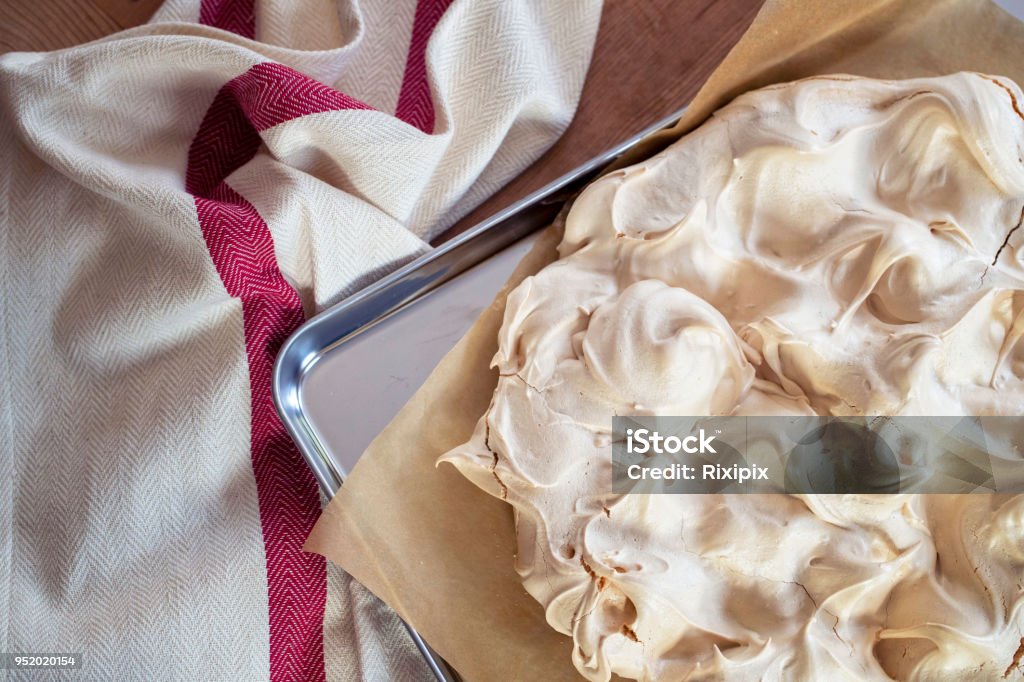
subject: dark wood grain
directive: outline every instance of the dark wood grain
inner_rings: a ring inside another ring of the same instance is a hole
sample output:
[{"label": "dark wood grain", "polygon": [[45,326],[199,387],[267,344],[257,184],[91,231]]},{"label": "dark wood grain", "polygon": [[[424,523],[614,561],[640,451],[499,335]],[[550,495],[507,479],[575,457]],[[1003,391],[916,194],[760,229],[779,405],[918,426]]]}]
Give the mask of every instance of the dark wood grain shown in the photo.
[{"label": "dark wood grain", "polygon": [[148,20],[160,5],[162,0],[0,0],[0,52],[19,51],[48,51],[72,46],[100,38],[120,30],[141,24]]},{"label": "dark wood grain", "polygon": [[682,107],[695,95],[701,85],[747,29],[762,4],[762,0],[606,0],[591,65],[575,118],[563,137],[533,165],[440,236],[435,243],[447,240]]}]

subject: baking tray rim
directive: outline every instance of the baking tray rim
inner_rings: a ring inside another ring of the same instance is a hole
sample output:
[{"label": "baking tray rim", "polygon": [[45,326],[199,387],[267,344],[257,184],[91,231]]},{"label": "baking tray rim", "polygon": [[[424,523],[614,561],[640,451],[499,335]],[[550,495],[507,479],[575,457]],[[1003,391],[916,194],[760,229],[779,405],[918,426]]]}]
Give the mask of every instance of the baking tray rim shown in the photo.
[{"label": "baking tray rim", "polygon": [[[419,300],[455,277],[548,224],[554,216],[521,226],[514,225],[478,248],[470,258],[459,260],[458,254],[486,236],[494,234],[495,229],[536,206],[559,207],[570,197],[599,176],[603,169],[653,134],[677,122],[685,111],[685,107],[651,125],[461,233],[357,292],[332,305],[305,322],[289,336],[277,354],[272,371],[272,396],[277,413],[328,499],[332,498],[342,483],[344,473],[337,470],[305,418],[300,397],[302,380],[319,359],[345,342]],[[442,658],[428,646],[411,626],[404,624],[435,677],[442,682],[456,682]],[[371,304],[378,298],[387,298],[393,296],[376,310]],[[416,281],[416,274],[425,271],[427,275]],[[346,313],[352,313],[355,320],[346,320]],[[402,284],[413,284],[406,291]]]}]

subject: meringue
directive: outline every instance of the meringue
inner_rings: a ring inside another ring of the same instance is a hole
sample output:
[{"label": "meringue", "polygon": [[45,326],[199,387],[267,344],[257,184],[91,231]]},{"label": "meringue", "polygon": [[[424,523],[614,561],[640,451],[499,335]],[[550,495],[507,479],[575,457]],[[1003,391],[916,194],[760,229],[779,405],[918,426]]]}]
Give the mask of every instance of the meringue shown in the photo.
[{"label": "meringue", "polygon": [[559,259],[509,292],[494,361],[500,375],[491,403],[468,442],[443,456],[473,482],[514,507],[518,547],[515,566],[552,627],[574,639],[574,666],[589,680],[609,680],[612,674],[640,680],[901,680],[1020,679],[1024,643],[1024,495],[613,495],[611,491],[611,416],[619,415],[1023,415],[1024,404],[1024,94],[1006,78],[961,74],[891,82],[847,76],[816,77],[746,93],[662,153],[593,182],[565,215]]}]

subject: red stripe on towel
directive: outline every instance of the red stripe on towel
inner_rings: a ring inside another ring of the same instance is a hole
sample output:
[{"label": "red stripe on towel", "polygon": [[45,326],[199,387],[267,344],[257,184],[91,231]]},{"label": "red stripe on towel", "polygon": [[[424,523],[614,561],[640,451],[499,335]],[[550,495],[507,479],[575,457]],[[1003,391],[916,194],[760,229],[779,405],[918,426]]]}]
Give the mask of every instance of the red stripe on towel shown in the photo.
[{"label": "red stripe on towel", "polygon": [[227,86],[256,130],[263,131],[275,125],[307,115],[340,110],[373,110],[371,106],[285,66],[273,63],[262,63],[252,67],[249,71],[228,83]]},{"label": "red stripe on towel", "polygon": [[404,75],[396,109],[396,117],[427,133],[433,133],[435,125],[435,111],[431,94],[426,62],[426,51],[430,37],[440,19],[453,0],[418,0],[414,16],[413,27]]},{"label": "red stripe on towel", "polygon": [[225,30],[250,39],[255,38],[255,0],[201,0],[200,8],[199,23]]},{"label": "red stripe on towel", "polygon": [[278,418],[271,397],[272,363],[285,338],[303,322],[303,309],[298,295],[287,283],[277,265],[270,229],[252,205],[226,184],[225,179],[255,155],[261,143],[259,131],[300,116],[337,109],[366,109],[370,107],[282,65],[262,62],[223,86],[210,106],[189,149],[185,189],[194,196],[198,220],[212,260],[230,296],[241,299],[251,395],[251,454],[265,548],[269,598],[270,678],[275,682],[290,680],[324,680],[323,623],[326,600],[326,567],[323,557],[302,552],[302,546],[320,513],[318,490],[314,478]]}]

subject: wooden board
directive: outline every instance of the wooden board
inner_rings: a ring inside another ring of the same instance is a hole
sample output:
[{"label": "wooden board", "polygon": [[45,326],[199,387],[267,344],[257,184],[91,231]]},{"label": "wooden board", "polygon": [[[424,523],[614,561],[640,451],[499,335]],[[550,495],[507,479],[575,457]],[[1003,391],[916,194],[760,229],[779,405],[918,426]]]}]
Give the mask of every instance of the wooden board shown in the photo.
[{"label": "wooden board", "polygon": [[595,51],[576,115],[563,137],[543,156],[519,176],[444,233],[435,243],[439,243],[470,227],[685,105],[746,30],[762,4],[761,0],[605,0]]},{"label": "wooden board", "polygon": [[0,52],[19,51],[49,51],[84,43],[146,22],[161,4],[161,0],[0,0]]},{"label": "wooden board", "polygon": [[[744,32],[761,6],[761,0],[605,0],[594,56],[574,121],[563,137],[537,162],[436,240],[440,242],[464,230],[684,105]],[[15,50],[51,50],[82,43],[147,21],[160,4],[160,0],[0,0],[0,52]]]}]

